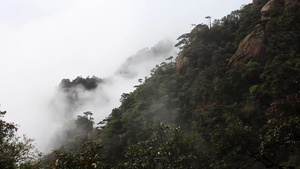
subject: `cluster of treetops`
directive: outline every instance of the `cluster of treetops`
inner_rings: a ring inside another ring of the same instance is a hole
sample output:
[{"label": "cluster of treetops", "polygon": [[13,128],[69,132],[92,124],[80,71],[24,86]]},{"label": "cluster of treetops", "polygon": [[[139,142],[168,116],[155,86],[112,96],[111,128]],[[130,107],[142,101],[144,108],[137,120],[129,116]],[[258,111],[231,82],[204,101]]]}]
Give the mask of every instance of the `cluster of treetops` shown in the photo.
[{"label": "cluster of treetops", "polygon": [[[250,4],[246,5],[219,20],[215,20],[211,27],[202,24],[198,25],[190,32],[179,36],[177,46],[180,50],[175,62],[171,57],[151,70],[151,76],[144,79],[143,83],[139,84],[133,92],[121,95],[121,106],[112,110],[111,115],[95,125],[92,117],[92,112],[87,112],[74,121],[77,127],[76,131],[70,131],[70,141],[48,155],[34,158],[30,152],[30,139],[24,142],[18,142],[14,140],[15,126],[1,120],[0,147],[0,168],[136,168],[202,168],[206,169],[245,168],[255,169],[266,168],[300,168],[300,4],[299,0],[257,0]],[[82,77],[80,83],[93,88],[99,83],[89,83],[92,78],[94,82],[98,79],[94,77],[85,81]],[[73,82],[65,80],[65,88],[72,87]]]}]

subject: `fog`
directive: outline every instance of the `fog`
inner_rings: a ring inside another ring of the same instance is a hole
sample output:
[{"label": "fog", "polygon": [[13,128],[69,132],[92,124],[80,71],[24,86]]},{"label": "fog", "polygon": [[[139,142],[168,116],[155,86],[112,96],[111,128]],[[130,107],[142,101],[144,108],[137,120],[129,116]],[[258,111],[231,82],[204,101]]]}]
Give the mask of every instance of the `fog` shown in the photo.
[{"label": "fog", "polygon": [[[214,19],[219,19],[252,0],[231,0],[225,1],[219,0],[203,1],[190,0],[184,1],[176,0],[154,1],[133,0],[123,1],[111,0],[107,1],[101,0],[42,0],[25,0],[5,1],[0,0],[0,82],[0,111],[7,111],[6,120],[20,125],[20,133],[25,133],[36,140],[37,146],[41,151],[49,151],[49,139],[65,121],[69,120],[86,111],[93,111],[96,123],[108,116],[112,108],[119,106],[119,100],[122,93],[127,93],[134,90],[134,85],[139,84],[138,79],[149,76],[151,68],[176,52],[174,48],[159,52],[163,55],[157,58],[142,57],[151,55],[151,49],[162,40],[166,39],[174,44],[179,36],[189,31],[193,28],[190,24],[209,23],[205,16],[209,15]],[[93,75],[106,80],[105,84],[100,86],[94,91],[86,91],[77,87],[81,102],[72,109],[72,116],[61,116],[69,105],[65,103],[64,96],[59,90],[59,83],[66,78],[72,80],[79,76],[84,78]],[[129,56],[141,56],[133,62],[128,62]]]},{"label": "fog", "polygon": [[[58,148],[67,141],[68,137],[64,134],[66,130],[74,128],[74,124],[69,122],[75,119],[78,115],[83,116],[84,112],[88,111],[92,112],[96,124],[108,116],[113,109],[120,105],[120,98],[123,93],[128,93],[134,90],[134,85],[142,83],[137,81],[139,79],[143,79],[147,76],[150,76],[150,70],[155,67],[156,64],[165,61],[166,58],[177,54],[173,43],[165,40],[160,42],[151,48],[143,48],[134,55],[130,57],[119,67],[115,73],[108,77],[103,79],[95,77],[81,78],[82,77],[77,78],[75,83],[68,79],[64,79],[56,90],[49,103],[48,114],[52,114],[48,119],[48,123],[55,124],[58,128],[48,130],[48,140],[50,140],[44,150],[46,152],[50,151],[53,148]],[[87,82],[85,81],[94,82],[94,83],[88,87],[79,82],[80,81]]]}]

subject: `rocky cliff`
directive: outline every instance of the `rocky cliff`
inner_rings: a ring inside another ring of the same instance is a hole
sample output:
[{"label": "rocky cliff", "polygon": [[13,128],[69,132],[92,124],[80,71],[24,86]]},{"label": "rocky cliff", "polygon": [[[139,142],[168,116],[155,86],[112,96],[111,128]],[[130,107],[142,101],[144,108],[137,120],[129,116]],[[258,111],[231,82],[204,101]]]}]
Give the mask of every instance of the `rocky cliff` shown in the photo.
[{"label": "rocky cliff", "polygon": [[[228,64],[228,66],[235,66],[241,64],[245,64],[250,60],[253,58],[259,58],[259,60],[264,61],[264,58],[260,58],[264,55],[265,48],[266,50],[268,44],[267,42],[269,37],[273,35],[276,35],[277,32],[272,32],[267,30],[270,26],[269,20],[283,19],[281,18],[280,18],[284,13],[288,12],[291,7],[296,5],[296,4],[300,2],[296,0],[269,0],[263,7],[261,10],[261,22],[257,24],[257,25],[252,32],[245,37],[240,43],[238,48],[234,55],[232,56]],[[258,2],[257,1],[253,1],[254,5]]]}]

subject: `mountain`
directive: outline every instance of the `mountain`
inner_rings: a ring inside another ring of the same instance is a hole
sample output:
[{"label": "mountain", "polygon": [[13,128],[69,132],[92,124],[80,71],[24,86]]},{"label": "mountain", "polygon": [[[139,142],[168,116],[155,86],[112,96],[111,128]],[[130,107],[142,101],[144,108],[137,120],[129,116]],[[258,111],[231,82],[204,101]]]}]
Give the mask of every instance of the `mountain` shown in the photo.
[{"label": "mountain", "polygon": [[[102,120],[109,115],[110,111],[115,107],[120,105],[119,99],[124,92],[132,91],[134,88],[133,86],[141,81],[145,76],[149,76],[151,69],[157,64],[163,61],[171,55],[176,55],[176,51],[172,42],[167,40],[162,40],[152,47],[150,48],[144,48],[140,50],[135,54],[131,56],[122,64],[119,67],[111,76],[104,78],[99,78],[95,76],[83,78],[79,76],[73,80],[67,79],[63,79],[60,83],[49,105],[54,120],[57,127],[54,131],[54,135],[50,139],[49,144],[46,150],[49,152],[60,147],[65,144],[78,134],[81,132],[76,130],[81,128],[75,124],[74,119],[81,116],[83,112],[93,112],[93,118],[97,121]],[[84,132],[85,137],[88,133]]]},{"label": "mountain", "polygon": [[[269,168],[300,168],[300,53],[300,2],[296,0],[253,0],[253,4],[248,4],[219,20],[215,20],[211,27],[201,24],[195,26],[193,30],[180,36],[176,45],[180,50],[176,58],[170,57],[152,69],[151,76],[140,80],[140,84],[135,86],[135,90],[121,95],[121,105],[111,111],[110,115],[100,122],[93,128],[89,125],[95,121],[91,118],[92,112],[85,112],[85,116],[79,116],[74,122],[80,126],[89,126],[85,131],[88,136],[81,142],[77,140],[76,145],[69,143],[56,150],[44,159],[44,164],[50,168],[205,168],[209,169],[222,168],[248,168],[252,169]],[[118,71],[118,73],[127,77],[134,75],[125,71]],[[122,69],[127,71],[131,64],[125,64]],[[150,52],[146,49],[139,53]],[[71,139],[76,139],[72,134]]]}]

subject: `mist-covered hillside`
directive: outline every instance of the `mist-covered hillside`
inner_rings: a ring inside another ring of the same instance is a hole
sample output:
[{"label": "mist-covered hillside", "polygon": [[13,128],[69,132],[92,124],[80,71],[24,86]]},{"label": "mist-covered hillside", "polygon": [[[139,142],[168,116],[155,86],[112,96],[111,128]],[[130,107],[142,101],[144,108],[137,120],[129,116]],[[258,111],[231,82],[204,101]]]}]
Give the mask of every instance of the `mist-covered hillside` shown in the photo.
[{"label": "mist-covered hillside", "polygon": [[[93,117],[101,112],[96,111],[84,110],[85,106],[100,98],[98,94],[90,98],[85,97],[84,93],[97,93],[99,88],[111,80],[94,77],[90,78],[78,78],[74,80],[62,80],[59,91],[70,108],[62,109],[72,113],[80,111],[77,118],[69,121],[74,127],[66,130],[67,139],[63,144],[58,143],[57,149],[32,165],[47,168],[181,168],[205,168],[209,169],[246,168],[254,169],[273,168],[300,168],[300,47],[300,2],[296,0],[254,0],[252,4],[246,5],[219,20],[215,20],[211,26],[203,24],[196,25],[193,30],[180,36],[176,45],[180,50],[177,56],[170,55],[160,64],[153,67],[150,76],[139,79],[134,91],[121,94],[120,99],[121,105],[112,109],[110,114],[104,120],[96,121]],[[124,78],[136,78],[134,66],[145,62],[138,59],[140,55],[145,56],[157,56],[161,51],[155,47],[142,50],[128,60],[115,75]],[[115,92],[106,88],[100,89],[106,93]],[[79,91],[73,90],[74,87],[80,87]],[[100,107],[109,102],[104,102]]]},{"label": "mist-covered hillside", "polygon": [[[176,51],[172,42],[168,40],[162,40],[152,47],[150,48],[144,48],[140,50],[135,54],[131,56],[109,77],[100,78],[95,76],[83,78],[84,77],[78,77],[74,80],[66,79],[62,79],[49,105],[53,118],[54,123],[56,123],[56,128],[53,129],[54,132],[51,137],[47,146],[44,151],[46,152],[50,152],[56,148],[60,147],[68,142],[70,135],[67,134],[69,131],[75,129],[76,125],[72,122],[77,116],[81,116],[85,112],[89,111],[93,112],[93,119],[99,122],[109,115],[112,109],[120,105],[120,100],[122,93],[133,91],[135,85],[140,83],[139,81],[146,76],[150,76],[150,72],[153,67],[172,55],[176,55]],[[71,133],[72,137],[75,135]]]}]

